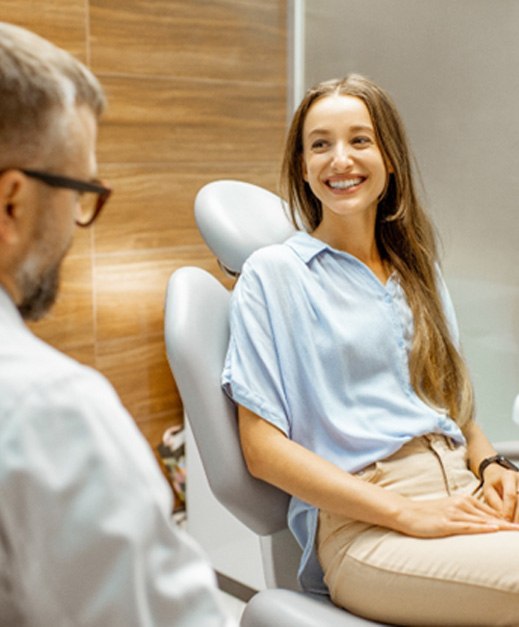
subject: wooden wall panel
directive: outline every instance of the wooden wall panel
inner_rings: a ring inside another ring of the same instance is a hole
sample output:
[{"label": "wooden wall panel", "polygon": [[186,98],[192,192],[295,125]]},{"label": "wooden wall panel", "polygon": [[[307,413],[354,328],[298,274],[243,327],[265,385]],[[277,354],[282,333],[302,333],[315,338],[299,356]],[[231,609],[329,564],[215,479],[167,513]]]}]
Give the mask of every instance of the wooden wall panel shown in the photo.
[{"label": "wooden wall panel", "polygon": [[72,53],[84,62],[88,62],[87,45],[87,2],[83,0],[1,0],[0,20],[27,28],[48,39]]},{"label": "wooden wall panel", "polygon": [[223,178],[245,179],[276,191],[286,117],[286,0],[59,0],[2,0],[2,18],[25,26],[61,45],[91,65],[106,89],[110,105],[100,127],[98,147],[99,173],[114,187],[114,194],[96,225],[87,231],[78,229],[76,240],[63,269],[63,287],[55,309],[47,319],[32,326],[39,335],[57,347],[102,371],[111,381],[152,446],[156,447],[166,427],[182,421],[182,405],[166,360],[163,336],[163,307],[166,284],[172,271],[187,264],[206,268],[229,286],[197,231],[193,215],[193,203],[197,190],[208,181]]},{"label": "wooden wall panel", "polygon": [[[144,344],[140,338],[127,339],[123,342],[112,341],[102,345],[97,356],[99,369],[108,377],[124,399],[127,407],[134,418],[139,422],[145,422],[152,417],[166,417],[167,427],[175,421],[181,422],[181,410],[177,393],[170,373],[162,358],[164,351],[163,335],[161,334],[153,337],[148,337]],[[171,413],[172,404],[178,404],[177,412]]]},{"label": "wooden wall panel", "polygon": [[271,163],[278,161],[286,120],[285,106],[286,98],[285,85],[213,82],[179,79],[146,79],[130,77],[104,77],[100,75],[108,94],[110,105],[101,126],[98,156],[101,162],[170,162],[174,163],[227,162],[242,163],[263,161]]},{"label": "wooden wall panel", "polygon": [[203,243],[195,223],[193,205],[196,194],[200,187],[214,179],[233,178],[251,181],[275,191],[278,186],[278,170],[267,163],[259,164],[212,163],[200,160],[196,165],[182,163],[160,164],[139,163],[135,164],[103,164],[103,173],[114,187],[115,192],[105,213],[95,225],[96,251],[98,255],[137,251],[168,249],[172,247],[198,246]]},{"label": "wooden wall panel", "polygon": [[96,72],[149,76],[173,76],[194,79],[206,78],[235,83],[240,81],[285,83],[284,57],[285,53],[285,15],[278,1],[236,0],[199,0],[188,2],[184,0],[125,0],[121,1],[91,0],[92,66]]}]

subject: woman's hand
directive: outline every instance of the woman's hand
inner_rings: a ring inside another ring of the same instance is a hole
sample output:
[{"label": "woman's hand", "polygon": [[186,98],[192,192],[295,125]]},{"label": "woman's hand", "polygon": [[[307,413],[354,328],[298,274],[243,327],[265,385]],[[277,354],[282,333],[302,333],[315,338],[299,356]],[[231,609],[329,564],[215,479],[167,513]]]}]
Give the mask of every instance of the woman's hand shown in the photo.
[{"label": "woman's hand", "polygon": [[501,517],[494,508],[472,496],[454,496],[441,499],[427,500],[414,500],[408,499],[406,506],[402,509],[397,518],[395,529],[407,535],[418,537],[441,537],[459,534],[473,534],[493,532],[500,530],[519,530],[519,525]]},{"label": "woman's hand", "polygon": [[[484,473],[483,495],[487,504],[493,508],[497,516],[509,521],[519,522],[518,492],[519,488],[519,473],[508,470],[498,464],[494,463],[487,466]],[[484,434],[479,426],[473,420],[465,426],[463,431],[467,441],[468,457],[472,471],[477,475],[479,466],[484,459],[496,455],[496,451]]]},{"label": "woman's hand", "polygon": [[484,472],[483,494],[484,498],[488,505],[492,507],[499,516],[508,521],[519,522],[519,504],[518,500],[519,494],[519,473],[504,468],[499,465],[494,463],[487,466]]}]

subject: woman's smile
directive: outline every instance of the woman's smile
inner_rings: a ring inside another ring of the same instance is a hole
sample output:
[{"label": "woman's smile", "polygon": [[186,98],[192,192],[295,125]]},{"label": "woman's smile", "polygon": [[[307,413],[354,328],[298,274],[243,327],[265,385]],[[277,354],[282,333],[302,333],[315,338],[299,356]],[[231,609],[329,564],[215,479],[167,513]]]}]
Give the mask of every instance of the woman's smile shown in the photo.
[{"label": "woman's smile", "polygon": [[341,191],[355,191],[366,179],[366,177],[358,176],[353,177],[334,179],[331,178],[327,180],[327,185],[334,190]]},{"label": "woman's smile", "polygon": [[314,194],[322,204],[324,226],[329,219],[333,221],[338,217],[347,217],[370,211],[375,215],[379,200],[385,189],[388,174],[384,158],[378,145],[376,135],[370,115],[363,101],[356,97],[335,95],[321,98],[314,103],[308,111],[303,130],[303,176]]}]

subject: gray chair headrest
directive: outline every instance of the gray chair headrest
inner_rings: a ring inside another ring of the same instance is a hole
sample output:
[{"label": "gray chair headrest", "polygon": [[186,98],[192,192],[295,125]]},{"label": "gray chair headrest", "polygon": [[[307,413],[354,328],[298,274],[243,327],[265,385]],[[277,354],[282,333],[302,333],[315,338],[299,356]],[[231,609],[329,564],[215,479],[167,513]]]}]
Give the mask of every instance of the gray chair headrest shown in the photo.
[{"label": "gray chair headrest", "polygon": [[198,193],[195,199],[195,220],[205,242],[224,267],[233,274],[239,274],[246,259],[256,250],[267,245],[285,241],[295,230],[290,220],[286,204],[280,197],[265,189],[250,183],[234,180],[218,180],[205,185]]}]

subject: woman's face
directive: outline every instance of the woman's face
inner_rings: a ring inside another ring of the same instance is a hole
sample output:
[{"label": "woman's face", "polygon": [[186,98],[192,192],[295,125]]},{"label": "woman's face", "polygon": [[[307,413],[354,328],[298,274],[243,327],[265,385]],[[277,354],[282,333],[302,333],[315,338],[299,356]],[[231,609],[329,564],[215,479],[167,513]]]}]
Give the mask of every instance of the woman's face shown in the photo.
[{"label": "woman's face", "polygon": [[333,95],[320,98],[309,108],[303,127],[303,177],[322,204],[323,220],[347,217],[366,212],[372,212],[375,216],[379,198],[385,189],[388,172],[383,156],[377,142],[373,124],[366,106],[362,100],[353,96]]}]

